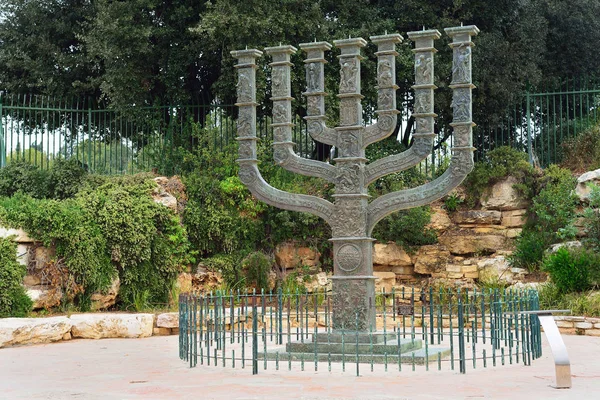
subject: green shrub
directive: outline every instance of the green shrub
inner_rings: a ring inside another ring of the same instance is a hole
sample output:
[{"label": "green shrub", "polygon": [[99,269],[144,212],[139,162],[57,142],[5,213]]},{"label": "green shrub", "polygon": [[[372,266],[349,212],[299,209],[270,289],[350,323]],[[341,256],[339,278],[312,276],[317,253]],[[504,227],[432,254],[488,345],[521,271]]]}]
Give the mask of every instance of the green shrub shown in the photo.
[{"label": "green shrub", "polygon": [[271,271],[273,262],[269,256],[261,252],[253,252],[243,259],[241,265],[244,272],[246,285],[267,292],[269,289],[269,272]]},{"label": "green shrub", "polygon": [[49,174],[47,170],[42,170],[26,161],[20,160],[16,160],[9,163],[4,167],[0,169],[0,196],[7,197],[11,196],[18,192],[40,199],[49,197],[49,191],[48,180]]},{"label": "green shrub", "polygon": [[600,252],[600,186],[593,184],[589,184],[590,189],[589,202],[583,213],[584,218],[584,228],[587,236],[585,240],[586,244],[595,250]]},{"label": "green shrub", "polygon": [[464,201],[464,199],[459,196],[459,195],[455,193],[450,193],[444,200],[444,205],[445,209],[449,212],[455,212],[458,208]]},{"label": "green shrub", "polygon": [[74,197],[83,185],[85,181],[87,173],[78,160],[74,159],[67,160],[59,158],[54,160],[50,169],[48,180],[50,197],[57,199],[64,199]]},{"label": "green shrub", "polygon": [[534,271],[538,270],[542,262],[546,249],[552,243],[551,236],[544,232],[525,228],[516,239],[515,244],[515,250],[509,258],[512,267],[525,268],[530,271]]},{"label": "green shrub", "polygon": [[32,301],[27,295],[24,288],[21,283],[26,273],[26,267],[18,263],[16,259],[17,245],[11,238],[0,238],[0,318],[11,317],[26,317],[32,308]]},{"label": "green shrub", "polygon": [[486,159],[476,163],[474,169],[467,177],[463,185],[467,192],[466,202],[469,207],[473,207],[478,205],[479,201],[485,190],[495,183],[509,176],[515,177],[518,181],[517,188],[525,198],[531,198],[533,194],[531,190],[533,186],[532,183],[535,173],[533,167],[529,164],[525,153],[507,146],[502,146],[491,151],[486,154]]},{"label": "green shrub", "polygon": [[561,293],[565,293],[586,291],[592,287],[592,276],[598,271],[600,262],[600,257],[592,252],[585,250],[569,250],[565,248],[561,248],[556,252],[547,257],[544,263],[544,268],[549,274],[553,282]]},{"label": "green shrub", "polygon": [[555,284],[550,282],[540,286],[538,290],[540,305],[540,309],[560,309],[571,310],[573,315],[592,317],[600,317],[600,292],[592,291],[577,293],[563,293]]},{"label": "green shrub", "polygon": [[402,210],[387,217],[380,221],[375,227],[373,233],[373,237],[382,242],[393,241],[408,250],[416,246],[432,244],[437,243],[437,233],[432,229],[426,227],[430,223],[431,211],[428,206],[424,206],[406,210]]},{"label": "green shrub", "polygon": [[201,264],[205,265],[210,271],[217,272],[221,274],[224,282],[224,286],[227,291],[245,287],[245,278],[242,273],[240,266],[242,258],[240,254],[217,254],[209,258],[201,260]]},{"label": "green shrub", "polygon": [[567,139],[561,146],[563,152],[561,166],[567,168],[572,171],[581,173],[587,171],[594,170],[600,168],[600,124],[596,124],[596,126],[586,129],[574,137]]}]

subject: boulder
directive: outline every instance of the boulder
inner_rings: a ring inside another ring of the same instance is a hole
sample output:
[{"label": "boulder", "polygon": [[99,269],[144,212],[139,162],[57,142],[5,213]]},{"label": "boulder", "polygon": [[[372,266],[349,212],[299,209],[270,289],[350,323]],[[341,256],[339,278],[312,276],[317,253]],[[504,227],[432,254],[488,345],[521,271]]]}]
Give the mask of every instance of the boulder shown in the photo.
[{"label": "boulder", "polygon": [[31,287],[41,285],[41,279],[36,275],[29,275],[29,274],[25,276],[23,280],[23,285],[27,287]]},{"label": "boulder", "polygon": [[303,282],[302,276],[297,278],[299,282],[304,284],[308,293],[312,293],[316,291],[319,292],[327,291],[327,292],[332,290],[332,285],[331,281],[328,276],[325,272],[320,272],[320,273],[313,275],[308,282]]},{"label": "boulder", "polygon": [[158,186],[155,190],[152,191],[152,197],[155,203],[161,204],[168,208],[172,209],[173,211],[177,212],[177,201],[176,197],[165,191],[162,187]]},{"label": "boulder", "polygon": [[311,269],[316,270],[320,265],[320,253],[317,251],[307,247],[297,247],[293,242],[286,242],[278,245],[275,250],[275,258],[276,262],[281,269],[292,269],[304,266],[312,267]]},{"label": "boulder", "polygon": [[429,224],[428,223],[427,227],[435,230],[442,233],[448,229],[452,225],[452,221],[448,215],[447,211],[442,208],[438,207],[432,207],[432,211]]},{"label": "boulder", "polygon": [[71,331],[73,338],[101,339],[102,338],[139,338],[152,336],[154,319],[154,314],[101,314],[75,314],[70,317],[73,325]]},{"label": "boulder", "polygon": [[509,284],[513,282],[513,273],[507,259],[503,256],[497,256],[483,259],[478,262],[479,278],[480,282],[498,283],[504,283]]},{"label": "boulder", "polygon": [[487,225],[500,224],[502,215],[501,211],[475,210],[469,210],[467,211],[458,211],[453,213],[452,220],[457,224],[464,224]]},{"label": "boulder", "polygon": [[445,246],[438,245],[426,245],[420,247],[415,257],[414,272],[421,274],[429,274],[438,273],[445,270],[446,266],[450,257],[450,253]]},{"label": "boulder", "polygon": [[587,172],[581,175],[577,180],[576,193],[579,198],[582,202],[588,200],[591,190],[588,185],[592,183],[595,184],[600,184],[600,169],[596,170]]},{"label": "boulder", "polygon": [[209,291],[221,286],[223,280],[222,275],[218,272],[213,271],[209,271],[203,267],[199,265],[198,270],[196,274],[192,276],[192,284],[193,288],[202,291]]},{"label": "boulder", "polygon": [[171,312],[169,313],[163,313],[158,315],[156,319],[156,327],[161,328],[179,328],[179,314],[176,312]]},{"label": "boulder", "polygon": [[62,317],[39,318],[6,318],[0,319],[0,348],[9,346],[31,344],[48,343],[62,340],[65,335],[71,331],[72,323],[68,317]]},{"label": "boulder", "polygon": [[502,211],[501,225],[510,228],[518,228],[524,226],[527,220],[527,209],[520,209],[518,210],[514,210]]},{"label": "boulder", "polygon": [[516,178],[510,176],[505,179],[498,182],[484,192],[480,200],[482,207],[487,210],[497,210],[504,211],[522,209],[527,208],[528,203],[513,186],[518,183],[517,182]]},{"label": "boulder", "polygon": [[375,282],[375,288],[376,292],[380,292],[384,291],[389,294],[392,290],[392,289],[396,282],[396,274],[392,272],[373,272],[374,276],[376,277]]},{"label": "boulder", "polygon": [[60,287],[56,287],[39,285],[40,286],[29,287],[25,289],[27,294],[33,302],[33,310],[42,309],[47,309],[47,310],[60,305],[63,296],[63,292]]},{"label": "boulder", "polygon": [[18,243],[32,243],[35,241],[29,237],[25,231],[21,229],[16,229],[10,228],[0,227],[0,237],[6,238],[14,235],[14,241]]},{"label": "boulder", "polygon": [[385,244],[380,244],[378,243],[374,245],[373,258],[373,264],[378,265],[401,266],[410,266],[413,264],[410,257],[403,248],[392,242]]},{"label": "boulder", "polygon": [[192,274],[183,272],[179,274],[176,281],[176,286],[180,293],[188,293],[192,292],[193,284],[192,282],[193,280]]},{"label": "boulder", "polygon": [[32,246],[31,243],[17,243],[17,260],[20,264],[25,266],[29,266],[29,262],[31,261],[31,251],[30,251]]},{"label": "boulder", "polygon": [[493,253],[503,248],[506,243],[506,237],[501,234],[486,234],[482,235],[470,234],[456,234],[456,232],[446,232],[445,234],[439,237],[439,243],[445,246],[451,254],[463,255],[481,253]]},{"label": "boulder", "polygon": [[562,248],[571,249],[581,248],[583,244],[579,241],[571,241],[567,242],[559,243],[551,245],[549,249],[548,248],[548,253],[551,254],[556,252],[560,249]]},{"label": "boulder", "polygon": [[118,276],[113,280],[110,287],[104,292],[97,292],[91,295],[91,310],[94,311],[106,309],[114,305],[120,288],[120,280]]}]

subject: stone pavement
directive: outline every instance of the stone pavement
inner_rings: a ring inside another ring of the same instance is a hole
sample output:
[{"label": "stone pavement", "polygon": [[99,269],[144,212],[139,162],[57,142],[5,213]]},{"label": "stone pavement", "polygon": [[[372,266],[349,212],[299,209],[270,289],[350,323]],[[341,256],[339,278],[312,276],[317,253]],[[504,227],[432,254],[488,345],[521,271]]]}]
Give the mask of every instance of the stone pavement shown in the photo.
[{"label": "stone pavement", "polygon": [[321,365],[319,372],[314,373],[314,366],[307,362],[306,371],[260,371],[258,376],[251,376],[251,368],[237,369],[200,365],[191,369],[177,357],[177,336],[133,339],[76,340],[45,345],[0,349],[0,399],[189,399],[436,399],[484,398],[489,399],[587,399],[600,397],[600,337],[564,336],[572,363],[573,388],[569,390],[558,390],[551,388],[554,370],[549,347],[544,343],[544,356],[531,366],[513,365],[473,369],[469,367],[465,376],[449,370],[412,372],[408,367],[402,372],[370,371],[366,366],[361,368],[361,376],[356,378],[354,366],[348,365],[345,374],[339,371],[327,372],[326,364]]}]

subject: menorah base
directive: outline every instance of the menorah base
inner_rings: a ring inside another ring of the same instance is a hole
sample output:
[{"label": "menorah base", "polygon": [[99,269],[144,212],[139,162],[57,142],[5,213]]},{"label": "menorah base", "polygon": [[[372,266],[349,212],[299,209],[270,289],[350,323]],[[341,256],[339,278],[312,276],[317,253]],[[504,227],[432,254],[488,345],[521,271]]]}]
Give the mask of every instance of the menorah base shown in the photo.
[{"label": "menorah base", "polygon": [[334,331],[339,332],[371,332],[375,330],[376,324],[375,291],[375,276],[332,276],[333,303],[332,308],[332,322]]}]

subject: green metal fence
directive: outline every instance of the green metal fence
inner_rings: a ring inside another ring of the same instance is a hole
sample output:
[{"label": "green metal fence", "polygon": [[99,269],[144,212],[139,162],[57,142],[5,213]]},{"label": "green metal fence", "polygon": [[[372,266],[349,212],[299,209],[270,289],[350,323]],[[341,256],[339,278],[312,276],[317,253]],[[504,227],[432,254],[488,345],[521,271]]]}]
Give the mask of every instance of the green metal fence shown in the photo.
[{"label": "green metal fence", "polygon": [[294,370],[355,371],[357,376],[363,371],[377,371],[455,370],[465,373],[470,369],[501,366],[522,363],[526,366],[542,355],[540,326],[538,317],[523,312],[540,309],[537,292],[532,290],[498,290],[414,288],[404,287],[399,290],[377,293],[370,303],[376,312],[376,326],[371,326],[369,332],[359,332],[351,325],[335,331],[332,327],[332,308],[335,303],[330,292],[305,293],[293,292],[246,293],[220,291],[204,295],[182,294],[179,298],[179,357],[194,368],[197,364],[216,367],[251,368],[254,375],[261,370]]},{"label": "green metal fence", "polygon": [[474,144],[477,149],[476,157],[483,158],[487,152],[499,146],[508,146],[527,152],[530,162],[544,167],[562,161],[563,147],[568,139],[576,136],[583,131],[600,123],[600,78],[571,78],[554,84],[537,88],[529,88],[517,104],[511,106],[502,119],[477,126],[474,130]]},{"label": "green metal fence", "polygon": [[[129,112],[121,113],[106,108],[102,104],[92,100],[65,100],[39,96],[7,94],[0,96],[0,167],[20,158],[46,169],[58,157],[78,159],[90,172],[106,174],[123,174],[154,170],[169,175],[178,173],[185,152],[201,146],[208,146],[214,151],[227,151],[235,158],[235,147],[228,145],[235,142],[237,109],[232,105],[200,104],[176,106],[132,107]],[[600,80],[586,79],[569,79],[553,87],[528,90],[517,104],[513,105],[502,118],[484,123],[474,128],[474,145],[477,149],[476,160],[484,159],[487,152],[499,146],[506,145],[527,152],[530,160],[543,166],[560,161],[565,140],[573,137],[583,130],[600,122]],[[430,174],[448,162],[452,140],[451,136],[445,145],[440,145],[450,128],[444,121],[438,121],[436,148],[420,166],[423,172]],[[301,114],[294,117],[294,139],[297,154],[305,158],[326,157],[328,148],[318,148],[306,132],[306,126]],[[398,131],[411,130],[412,94],[408,92],[400,95],[398,103],[400,110]],[[260,138],[272,138],[269,109],[266,105],[259,110],[257,132]]]}]

